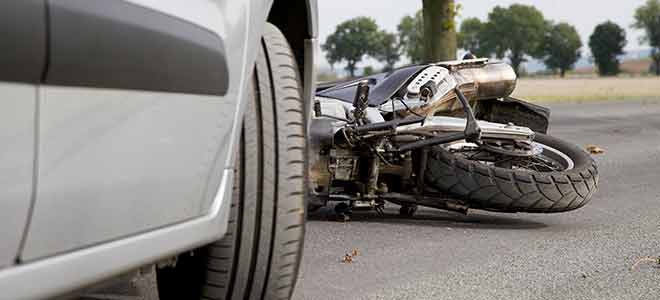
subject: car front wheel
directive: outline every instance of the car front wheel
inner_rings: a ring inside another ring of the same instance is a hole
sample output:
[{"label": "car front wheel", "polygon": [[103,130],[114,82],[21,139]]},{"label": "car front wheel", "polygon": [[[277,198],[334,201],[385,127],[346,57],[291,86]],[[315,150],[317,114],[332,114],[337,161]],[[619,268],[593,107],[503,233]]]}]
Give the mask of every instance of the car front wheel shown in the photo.
[{"label": "car front wheel", "polygon": [[234,187],[228,230],[223,239],[205,247],[194,251],[194,255],[181,255],[176,266],[158,270],[159,294],[162,299],[290,299],[295,286],[303,247],[305,214],[304,209],[304,155],[306,145],[303,104],[298,68],[291,49],[281,32],[274,25],[268,24],[260,44],[258,58],[248,84],[248,101],[237,158]]}]

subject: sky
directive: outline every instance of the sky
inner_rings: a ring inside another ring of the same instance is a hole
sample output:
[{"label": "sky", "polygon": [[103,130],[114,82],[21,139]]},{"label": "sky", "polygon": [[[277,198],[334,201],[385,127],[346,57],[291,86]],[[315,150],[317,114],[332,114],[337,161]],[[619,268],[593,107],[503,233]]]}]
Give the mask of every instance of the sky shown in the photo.
[{"label": "sky", "polygon": [[[630,27],[633,22],[634,10],[646,2],[646,0],[575,0],[571,1],[563,0],[455,0],[463,6],[458,21],[470,17],[476,17],[484,21],[495,6],[508,6],[515,3],[533,5],[543,13],[545,18],[557,22],[566,22],[576,27],[583,41],[584,49],[588,48],[588,38],[598,24],[608,20],[613,21],[626,30],[628,43],[625,50],[635,50],[647,47],[639,44],[639,38],[643,33]],[[357,16],[364,16],[373,17],[380,27],[394,33],[398,24],[403,16],[413,14],[422,7],[422,0],[318,0],[320,20],[319,19],[320,43],[324,42],[327,36],[333,32],[337,24]],[[323,61],[320,66],[327,66],[327,62]]]}]

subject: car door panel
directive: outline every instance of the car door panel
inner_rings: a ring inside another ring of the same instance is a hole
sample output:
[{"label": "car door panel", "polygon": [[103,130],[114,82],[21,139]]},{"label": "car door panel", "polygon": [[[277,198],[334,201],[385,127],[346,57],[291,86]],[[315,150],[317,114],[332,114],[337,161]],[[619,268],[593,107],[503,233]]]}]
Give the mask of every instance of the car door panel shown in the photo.
[{"label": "car door panel", "polygon": [[31,200],[33,175],[36,87],[28,84],[0,82],[0,268],[13,264],[17,256],[27,219]]},{"label": "car door panel", "polygon": [[[97,1],[107,6],[104,12],[94,12],[95,7],[86,6],[87,0],[51,0],[51,56],[45,84],[40,87],[39,163],[37,196],[25,245],[21,258],[28,261],[134,235],[202,216],[208,211],[222,178],[217,176],[224,167],[231,148],[231,134],[242,89],[244,75],[246,20],[246,1],[185,0],[185,9],[180,14],[171,9],[182,5],[180,1]],[[160,34],[173,26],[195,26],[196,34],[203,36],[210,32],[217,41],[193,42],[190,49],[184,51],[178,48],[180,43],[161,41],[149,35],[157,31],[157,38],[188,39],[188,34]],[[159,14],[159,18],[172,19],[166,29],[140,19],[126,20],[131,13],[120,13],[134,8],[151,10],[135,14]],[[76,8],[80,4],[85,15],[78,24],[70,15]],[[222,69],[220,59],[202,58],[209,53],[223,55],[226,66]],[[96,31],[88,31],[97,22],[104,27]],[[144,72],[166,80],[161,83]],[[155,62],[143,69],[140,62]],[[158,48],[140,39],[143,35]],[[116,76],[125,76],[136,79],[132,82]],[[129,22],[131,29],[119,28]],[[202,12],[197,20],[192,12]],[[58,24],[59,17],[69,19]],[[108,43],[106,37],[119,40]],[[66,4],[64,9],[53,3]],[[84,62],[90,59],[106,61]],[[87,20],[96,17],[106,20]]]},{"label": "car door panel", "polygon": [[41,79],[45,63],[46,43],[45,6],[42,0],[6,0],[0,2],[0,177],[0,268],[12,265],[17,257],[27,221],[31,204],[35,150],[35,116],[37,89],[36,85]]},{"label": "car door panel", "polygon": [[40,134],[39,183],[38,196],[23,257],[27,260],[121,237],[193,218],[204,213],[202,198],[209,169],[218,153],[218,140],[228,140],[230,128],[222,124],[233,110],[230,103],[224,103],[213,96],[197,96],[169,93],[141,92],[107,89],[86,89],[67,87],[42,87]]}]

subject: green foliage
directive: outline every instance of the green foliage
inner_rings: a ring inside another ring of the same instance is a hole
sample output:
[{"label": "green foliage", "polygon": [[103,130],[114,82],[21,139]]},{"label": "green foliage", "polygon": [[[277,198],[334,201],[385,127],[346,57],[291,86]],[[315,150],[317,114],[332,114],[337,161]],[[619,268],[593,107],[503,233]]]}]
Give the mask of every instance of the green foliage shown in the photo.
[{"label": "green foliage", "polygon": [[383,31],[379,33],[379,45],[374,57],[385,64],[383,71],[387,72],[393,70],[396,63],[400,60],[401,54],[401,45],[396,34]]},{"label": "green foliage", "polygon": [[367,76],[375,74],[376,71],[375,70],[372,66],[367,66],[363,68],[363,71],[362,76]]},{"label": "green foliage", "polygon": [[627,43],[626,39],[625,32],[621,27],[610,21],[598,25],[590,37],[589,41],[589,45],[596,64],[601,75],[615,75],[619,73],[619,61],[617,56],[623,54],[623,49]]},{"label": "green foliage", "polygon": [[331,65],[344,61],[346,62],[346,69],[354,78],[357,65],[365,55],[375,55],[378,51],[380,36],[380,32],[376,23],[372,18],[364,17],[358,17],[339,24],[336,28],[335,32],[330,35],[322,46],[322,49],[326,51],[326,58]]},{"label": "green foliage", "polygon": [[418,64],[424,62],[424,29],[423,14],[421,10],[413,16],[405,16],[398,25],[399,41],[403,51],[413,64]]},{"label": "green foliage", "polygon": [[564,77],[566,71],[572,69],[574,65],[581,56],[580,49],[583,46],[578,33],[574,27],[566,23],[560,23],[552,26],[545,36],[543,46],[543,51],[545,55],[544,61],[547,67],[554,70],[558,69],[560,71],[561,77]]},{"label": "green foliage", "polygon": [[459,33],[457,35],[457,42],[459,47],[473,54],[478,57],[485,57],[490,55],[487,49],[482,45],[482,41],[485,40],[484,36],[485,28],[486,24],[482,23],[478,18],[468,18],[463,20],[461,24]]},{"label": "green foliage", "polygon": [[647,0],[646,4],[636,9],[634,17],[636,22],[632,26],[637,29],[644,30],[645,34],[643,37],[641,42],[648,42],[653,49],[652,52],[652,57],[655,65],[653,69],[656,73],[656,75],[660,75],[660,0]]},{"label": "green foliage", "polygon": [[481,47],[486,52],[495,54],[499,58],[503,58],[506,54],[517,74],[521,65],[525,60],[525,56],[530,56],[538,58],[543,57],[543,43],[545,34],[549,25],[541,12],[532,6],[518,4],[514,4],[506,8],[496,6],[489,14],[488,21],[484,27],[483,38]]},{"label": "green foliage", "polygon": [[[373,19],[366,17],[358,17],[342,23],[338,25],[334,33],[330,34],[321,48],[326,51],[326,58],[331,65],[342,62],[346,63],[346,69],[350,74],[351,77],[355,77],[358,63],[367,55],[372,57],[384,63],[384,71],[392,70],[401,57],[402,45],[399,41],[397,34],[379,30],[378,26]],[[373,67],[368,66],[364,68],[364,72],[373,73],[374,71]]]}]

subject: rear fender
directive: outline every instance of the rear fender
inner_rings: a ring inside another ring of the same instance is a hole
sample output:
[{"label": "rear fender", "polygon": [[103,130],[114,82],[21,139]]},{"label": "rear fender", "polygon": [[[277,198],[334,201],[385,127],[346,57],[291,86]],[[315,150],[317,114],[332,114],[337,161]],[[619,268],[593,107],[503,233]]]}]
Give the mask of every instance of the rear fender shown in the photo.
[{"label": "rear fender", "polygon": [[501,123],[505,124],[512,123],[518,126],[528,127],[534,131],[546,134],[549,127],[550,109],[518,99],[511,97],[507,97],[502,100],[498,99],[490,99],[478,101],[475,111],[475,115],[477,119],[497,123]]}]

